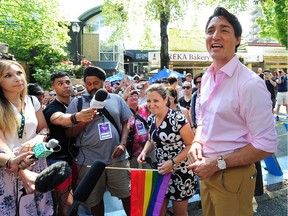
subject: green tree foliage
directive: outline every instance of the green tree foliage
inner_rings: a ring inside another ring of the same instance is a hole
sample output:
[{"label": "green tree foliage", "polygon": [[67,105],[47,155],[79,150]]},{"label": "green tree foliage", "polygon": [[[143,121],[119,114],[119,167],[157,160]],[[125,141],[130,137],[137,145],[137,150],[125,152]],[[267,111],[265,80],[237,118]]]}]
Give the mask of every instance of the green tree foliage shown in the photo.
[{"label": "green tree foliage", "polygon": [[[169,68],[168,38],[167,28],[170,21],[174,19],[180,18],[183,14],[184,9],[188,0],[148,0],[146,1],[142,1],[142,5],[146,6],[140,11],[137,11],[137,13],[145,13],[147,18],[146,22],[139,24],[147,27],[147,31],[144,33],[144,37],[147,41],[151,41],[150,34],[151,30],[147,24],[147,22],[149,23],[148,19],[160,21],[160,29],[161,45],[160,49],[161,55],[161,68],[165,67]],[[104,0],[102,8],[102,12],[105,19],[105,24],[114,28],[112,35],[122,38],[127,37],[127,23],[129,19],[128,12],[129,9],[133,8],[133,4],[135,4],[135,0],[120,0],[116,1],[110,0]]]},{"label": "green tree foliage", "polygon": [[112,27],[113,31],[112,29],[111,35],[108,42],[112,43],[119,40],[119,38],[123,39],[127,36],[128,26],[128,22],[127,24],[128,19],[128,15],[127,8],[129,4],[130,1],[120,1],[108,0],[104,0],[102,7],[102,14],[106,19],[104,20],[105,26],[107,26]]},{"label": "green tree foliage", "polygon": [[[160,48],[161,64],[161,68],[165,67],[169,69],[169,64],[170,60],[168,50],[169,52],[168,41],[169,43],[168,32],[168,24],[173,21],[181,19],[189,9],[187,10],[189,2],[199,6],[204,5],[220,5],[227,8],[232,12],[240,12],[246,10],[249,1],[245,0],[200,0],[196,1],[186,0],[142,0],[141,2],[143,6],[142,10],[135,13],[145,14],[145,20],[143,20],[143,23],[139,24],[145,26],[146,30],[143,37],[147,42],[151,42],[151,25],[148,23],[155,20],[160,22],[160,37],[161,43]],[[105,18],[105,24],[114,27],[114,36],[117,35],[121,38],[127,37],[127,21],[131,18],[129,15],[137,0],[121,0],[115,1],[109,0],[105,0],[102,9],[103,15]],[[140,43],[143,47],[147,48],[147,43]]]},{"label": "green tree foliage", "polygon": [[288,46],[288,25],[287,27],[288,21],[288,4],[286,0],[279,0],[275,1],[271,0],[265,0],[260,3],[263,13],[264,16],[257,19],[258,24],[261,29],[260,34],[261,37],[266,38],[272,38],[277,39],[280,43],[286,47],[287,50]]},{"label": "green tree foliage", "polygon": [[70,38],[68,35],[68,27],[69,23],[63,21],[63,19],[60,15],[58,9],[58,0],[13,0],[15,1],[7,0],[0,0],[1,7],[0,8],[0,41],[9,44],[9,52],[13,54],[18,61],[26,61],[28,64],[32,73],[39,69],[45,70],[55,64],[59,64],[62,59],[67,59],[67,55],[66,48]]},{"label": "green tree foliage", "polygon": [[212,7],[215,6],[220,6],[225,8],[230,12],[234,14],[238,14],[240,12],[247,11],[248,6],[249,8],[250,1],[248,0],[228,0],[230,1],[224,0],[197,0],[199,1],[195,1],[195,4],[199,5],[197,6],[206,5],[211,5]]},{"label": "green tree foliage", "polygon": [[160,22],[160,35],[161,39],[160,56],[161,58],[160,69],[165,68],[163,67],[169,68],[169,61],[170,63],[169,54],[169,50],[168,43],[169,45],[168,32],[168,23],[174,20],[179,19],[183,16],[184,9],[186,8],[188,1],[186,0],[161,0],[163,1],[155,0],[149,0],[147,4],[146,9],[147,12],[149,16],[155,19],[153,20],[159,20]]}]

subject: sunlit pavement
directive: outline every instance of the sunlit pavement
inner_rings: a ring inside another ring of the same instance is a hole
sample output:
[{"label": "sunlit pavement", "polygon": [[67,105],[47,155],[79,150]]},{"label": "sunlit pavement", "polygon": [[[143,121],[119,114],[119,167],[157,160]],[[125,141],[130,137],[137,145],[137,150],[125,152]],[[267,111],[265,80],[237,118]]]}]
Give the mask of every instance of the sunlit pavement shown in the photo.
[{"label": "sunlit pavement", "polygon": [[[287,144],[287,129],[285,126],[285,122],[287,125],[287,118],[286,113],[282,106],[280,110],[280,116],[279,114],[280,119],[279,121],[275,121],[275,125],[279,140],[279,144],[277,152],[275,154],[279,165],[283,174],[282,176],[277,176],[269,174],[267,170],[265,162],[261,161],[263,181],[263,186],[267,186],[283,182],[287,183],[288,179],[288,167]],[[121,201],[115,197],[111,197],[110,193],[106,192],[104,197],[105,209],[105,216],[126,216]],[[86,216],[91,215],[85,207],[81,206],[79,208],[79,216]],[[200,198],[198,194],[197,194],[189,200],[189,204],[199,202]]]}]

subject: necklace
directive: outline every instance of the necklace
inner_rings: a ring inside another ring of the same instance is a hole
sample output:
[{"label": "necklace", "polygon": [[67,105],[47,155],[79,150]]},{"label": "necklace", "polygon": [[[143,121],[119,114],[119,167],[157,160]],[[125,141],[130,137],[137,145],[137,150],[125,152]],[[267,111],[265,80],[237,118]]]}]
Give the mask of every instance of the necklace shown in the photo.
[{"label": "necklace", "polygon": [[17,130],[18,134],[18,138],[21,139],[22,139],[25,125],[25,116],[24,116],[22,108],[21,109],[21,117],[20,128],[19,126]]},{"label": "necklace", "polygon": [[69,105],[63,102],[58,98],[56,97],[55,99],[65,107],[66,110],[68,106]]}]

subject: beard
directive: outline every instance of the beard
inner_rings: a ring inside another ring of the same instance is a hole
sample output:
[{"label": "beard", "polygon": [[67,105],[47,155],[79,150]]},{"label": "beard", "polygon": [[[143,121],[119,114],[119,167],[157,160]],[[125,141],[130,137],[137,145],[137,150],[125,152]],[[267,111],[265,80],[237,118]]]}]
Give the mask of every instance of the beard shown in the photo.
[{"label": "beard", "polygon": [[87,93],[91,94],[90,95],[92,98],[94,96],[98,89],[93,89]]}]

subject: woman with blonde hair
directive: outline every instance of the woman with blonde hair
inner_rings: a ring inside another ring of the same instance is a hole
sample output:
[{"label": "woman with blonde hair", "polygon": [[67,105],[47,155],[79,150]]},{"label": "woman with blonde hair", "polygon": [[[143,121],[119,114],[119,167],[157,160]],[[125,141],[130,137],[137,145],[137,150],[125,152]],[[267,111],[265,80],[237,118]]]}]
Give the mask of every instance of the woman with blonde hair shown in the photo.
[{"label": "woman with blonde hair", "polygon": [[[46,168],[47,164],[45,159],[31,160],[28,156],[32,154],[31,151],[33,146],[45,140],[49,131],[48,127],[41,109],[41,105],[35,96],[28,97],[27,92],[26,74],[22,66],[15,61],[5,60],[0,60],[0,150],[0,165],[3,165],[1,157],[6,157],[5,166],[0,167],[0,206],[2,215],[17,215],[21,211],[21,216],[28,215],[53,215],[53,204],[50,192],[43,194],[39,192],[35,192],[35,180],[39,172]],[[22,156],[19,166],[15,166],[15,157],[24,152],[29,152]],[[23,188],[26,190],[21,190]]]}]

